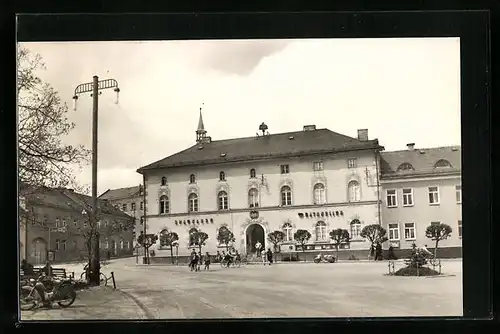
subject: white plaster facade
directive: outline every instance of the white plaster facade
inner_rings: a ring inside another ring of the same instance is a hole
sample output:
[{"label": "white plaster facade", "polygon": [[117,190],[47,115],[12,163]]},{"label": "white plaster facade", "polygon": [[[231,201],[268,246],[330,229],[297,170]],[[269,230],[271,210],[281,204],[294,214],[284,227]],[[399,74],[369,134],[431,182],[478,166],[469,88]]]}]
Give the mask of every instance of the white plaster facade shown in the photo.
[{"label": "white plaster facade", "polygon": [[[316,250],[321,248],[321,244],[329,244],[329,238],[323,242],[316,241],[316,224],[320,221],[325,222],[327,235],[332,229],[339,228],[350,230],[350,223],[357,218],[361,223],[361,228],[366,225],[380,223],[379,186],[377,175],[379,167],[378,154],[372,150],[313,155],[291,158],[208,165],[193,167],[182,167],[148,171],[145,178],[147,223],[149,233],[159,233],[164,227],[179,234],[179,255],[186,255],[190,252],[189,245],[189,230],[195,226],[210,236],[203,250],[213,253],[219,249],[216,240],[217,228],[226,224],[236,236],[235,247],[245,254],[247,250],[246,228],[255,222],[263,227],[266,238],[266,247],[270,246],[267,240],[267,234],[275,230],[281,230],[285,222],[291,223],[294,232],[298,229],[307,229],[312,235],[309,244],[317,244]],[[314,204],[314,186],[321,182],[325,187],[325,204]],[[291,206],[281,206],[281,188],[286,185],[292,189]],[[249,208],[248,192],[252,187],[259,190],[259,208]],[[188,212],[188,195],[193,192],[198,196],[198,212]],[[218,210],[218,194],[222,190],[228,194],[228,210]],[[352,181],[359,183],[359,193],[353,202],[349,200],[348,185]],[[165,195],[169,198],[169,213],[160,214],[160,197]],[[368,249],[367,242],[355,237],[350,245],[351,249]],[[170,250],[161,250],[158,243],[155,251],[157,256],[170,255]],[[314,170],[314,162],[322,162],[323,170],[318,171]],[[281,165],[289,165],[289,173],[281,174]],[[348,160],[354,158],[356,165],[353,169],[348,167]],[[258,218],[254,219],[250,218],[250,211],[258,211]],[[290,247],[292,243],[282,245],[282,251],[291,251]],[[196,182],[190,184],[190,174],[195,174]],[[161,186],[161,177],[167,177],[166,186]],[[250,169],[255,169],[257,177],[251,178]],[[220,171],[225,173],[225,181],[220,180]]]}]

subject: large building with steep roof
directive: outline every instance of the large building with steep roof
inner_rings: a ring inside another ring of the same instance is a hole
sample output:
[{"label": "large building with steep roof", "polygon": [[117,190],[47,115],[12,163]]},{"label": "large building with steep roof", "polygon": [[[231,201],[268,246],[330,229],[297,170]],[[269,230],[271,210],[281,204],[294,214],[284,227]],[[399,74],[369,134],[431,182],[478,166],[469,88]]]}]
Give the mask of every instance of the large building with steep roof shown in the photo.
[{"label": "large building with steep roof", "polygon": [[449,238],[440,242],[439,246],[440,250],[438,255],[453,257],[461,256],[462,221],[461,150],[459,146],[428,148],[415,148],[415,144],[410,143],[405,150],[382,153],[380,182],[383,188],[384,200],[382,217],[384,226],[387,230],[391,245],[401,249],[409,249],[413,243],[420,245],[428,245],[429,250],[434,248],[434,242],[427,238],[425,232],[427,227],[432,224],[443,223],[452,227],[453,232]]},{"label": "large building with steep roof", "polygon": [[[90,229],[88,214],[91,209],[91,197],[77,193],[70,189],[42,187],[23,192],[20,208],[20,252],[21,258],[26,258],[30,263],[41,264],[48,260],[58,262],[81,260],[88,258],[87,239],[86,235]],[[98,200],[99,216],[98,228],[100,235],[100,243],[101,257],[113,256],[130,256],[133,252],[133,233],[134,223],[132,218],[114,207],[105,200]]]},{"label": "large building with steep roof", "polygon": [[[264,122],[258,129],[263,133],[250,137],[221,140],[213,140],[207,135],[200,111],[200,119],[196,135],[196,143],[185,150],[138,169],[145,179],[147,223],[148,233],[158,233],[165,229],[176,232],[180,236],[178,252],[180,256],[189,254],[191,250],[189,235],[195,229],[205,232],[209,237],[203,250],[213,253],[226,248],[217,241],[218,229],[224,226],[230,229],[235,237],[234,247],[244,254],[254,253],[257,240],[267,248],[273,248],[266,235],[272,231],[280,230],[285,232],[286,238],[280,249],[281,254],[303,252],[303,248],[294,241],[293,234],[299,229],[308,230],[312,236],[305,246],[304,253],[310,255],[335,249],[328,234],[332,229],[343,228],[351,233],[351,242],[341,246],[344,256],[355,253],[364,254],[369,245],[360,235],[362,228],[370,224],[382,224],[381,215],[382,195],[378,176],[380,172],[380,153],[383,149],[376,139],[370,140],[366,129],[359,130],[355,138],[326,129],[318,129],[313,125],[306,125],[299,131],[270,135]],[[155,251],[156,256],[170,255],[170,251],[160,244]]]}]

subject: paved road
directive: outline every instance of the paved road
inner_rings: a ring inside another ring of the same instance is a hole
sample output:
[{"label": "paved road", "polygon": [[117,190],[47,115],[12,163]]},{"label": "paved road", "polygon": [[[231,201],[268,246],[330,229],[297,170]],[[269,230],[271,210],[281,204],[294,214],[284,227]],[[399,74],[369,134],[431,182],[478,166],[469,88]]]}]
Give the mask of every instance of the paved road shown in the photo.
[{"label": "paved road", "polygon": [[427,278],[384,276],[387,271],[387,262],[372,263],[298,264],[280,264],[269,266],[254,265],[238,268],[224,269],[215,264],[210,272],[190,272],[186,266],[135,266],[135,259],[124,259],[112,263],[103,269],[106,274],[114,270],[118,288],[136,301],[150,318],[220,318],[243,317],[320,317],[413,316],[462,316],[462,269],[461,261],[446,261],[442,271],[453,276]]}]

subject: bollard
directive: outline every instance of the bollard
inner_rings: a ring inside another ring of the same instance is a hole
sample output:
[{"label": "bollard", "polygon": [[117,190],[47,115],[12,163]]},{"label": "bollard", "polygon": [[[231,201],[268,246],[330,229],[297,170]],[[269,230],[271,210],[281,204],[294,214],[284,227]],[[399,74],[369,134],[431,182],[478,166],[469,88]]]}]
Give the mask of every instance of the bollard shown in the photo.
[{"label": "bollard", "polygon": [[438,263],[439,269],[439,274],[441,274],[441,264],[440,259]]},{"label": "bollard", "polygon": [[116,284],[114,274],[114,272],[111,272],[111,275],[113,284],[113,288],[116,289]]}]

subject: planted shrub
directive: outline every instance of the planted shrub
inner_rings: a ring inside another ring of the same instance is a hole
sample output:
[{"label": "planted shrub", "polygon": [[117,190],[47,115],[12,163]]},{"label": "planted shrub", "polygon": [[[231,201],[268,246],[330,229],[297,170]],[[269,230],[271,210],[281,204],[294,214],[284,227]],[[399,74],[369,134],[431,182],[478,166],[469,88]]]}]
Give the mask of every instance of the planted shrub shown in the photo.
[{"label": "planted shrub", "polygon": [[439,275],[439,272],[424,266],[428,263],[428,262],[425,256],[417,249],[415,244],[412,244],[412,250],[411,257],[407,260],[405,260],[406,267],[400,269],[393,274],[396,276],[432,276]]}]

